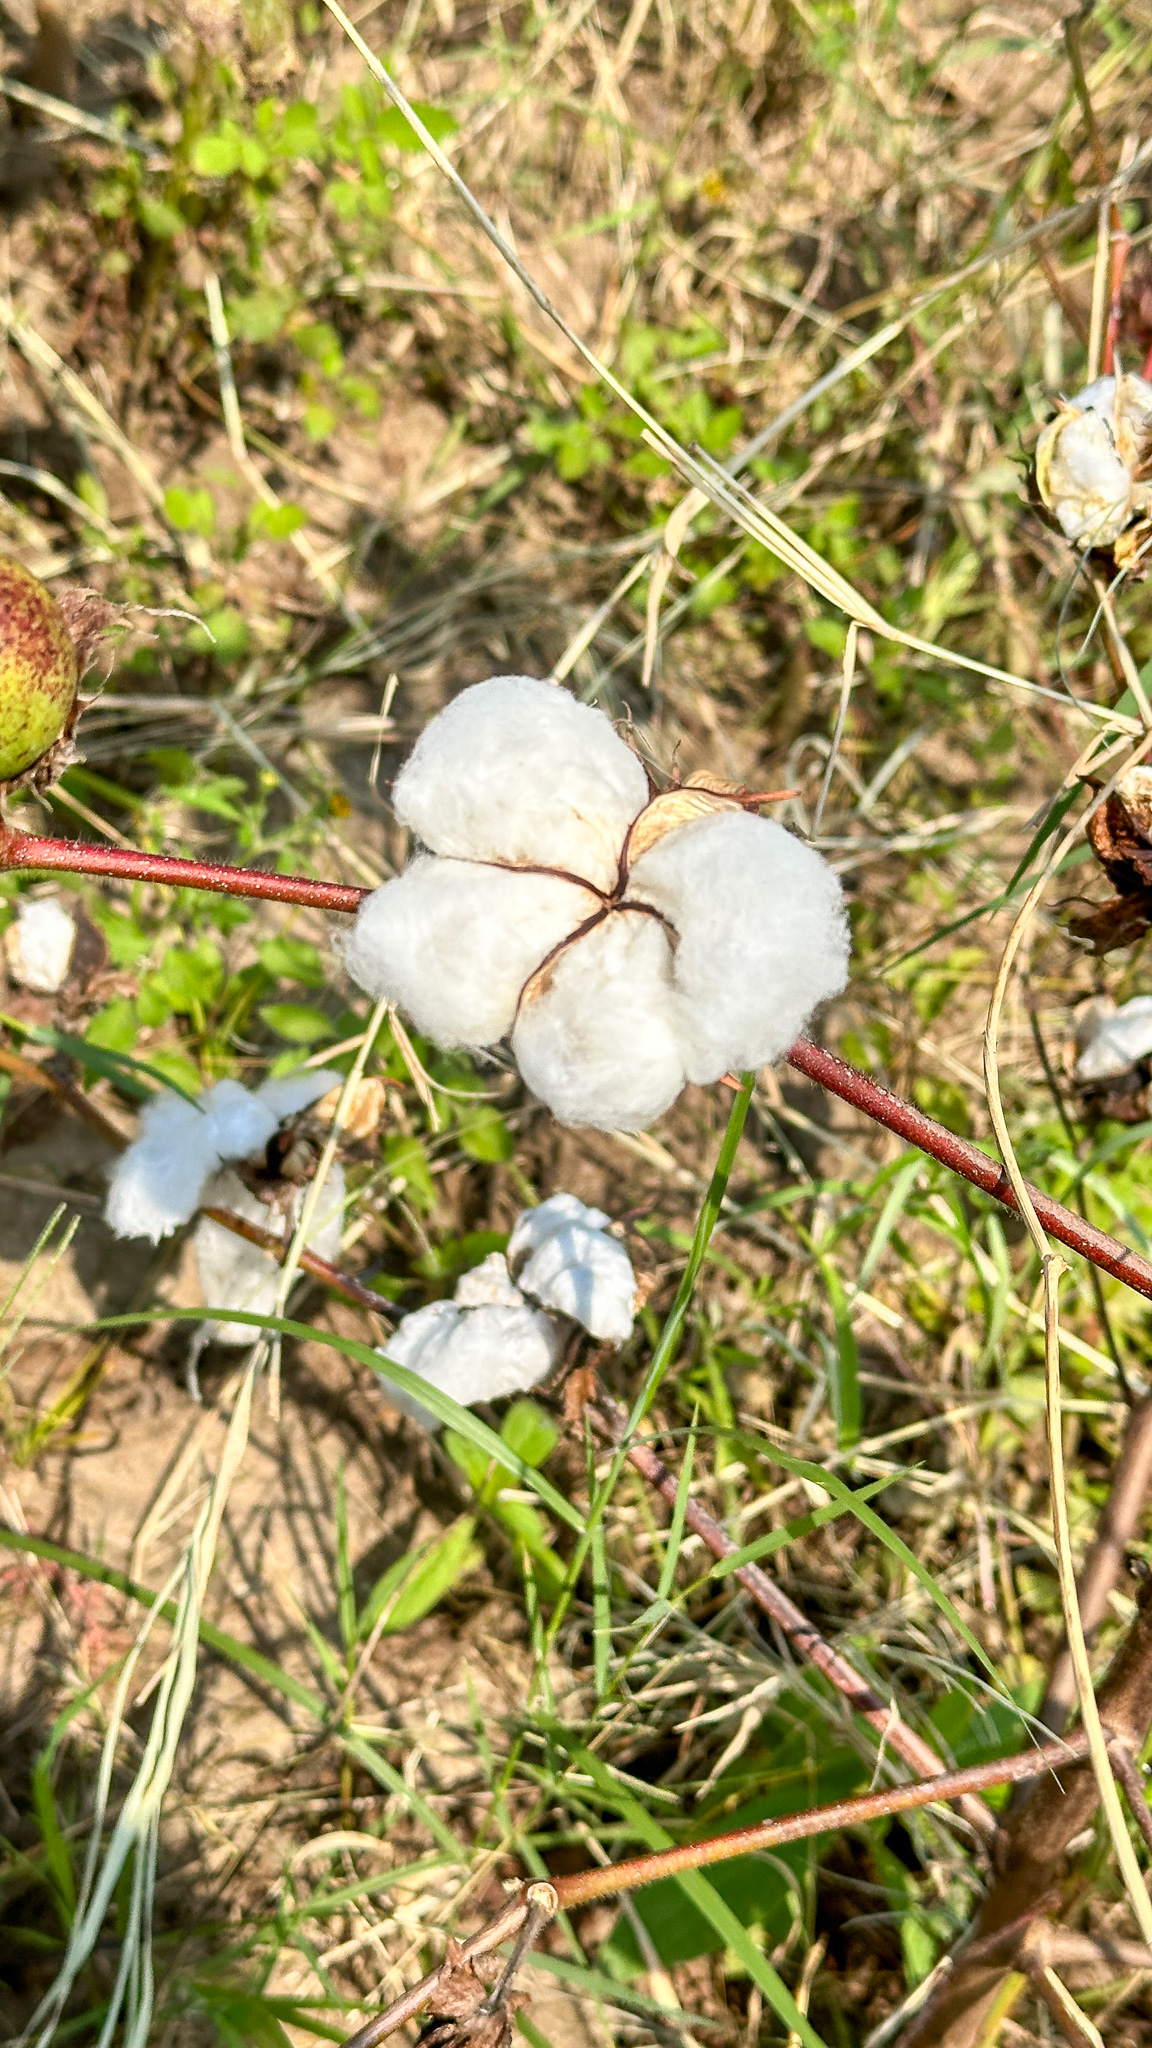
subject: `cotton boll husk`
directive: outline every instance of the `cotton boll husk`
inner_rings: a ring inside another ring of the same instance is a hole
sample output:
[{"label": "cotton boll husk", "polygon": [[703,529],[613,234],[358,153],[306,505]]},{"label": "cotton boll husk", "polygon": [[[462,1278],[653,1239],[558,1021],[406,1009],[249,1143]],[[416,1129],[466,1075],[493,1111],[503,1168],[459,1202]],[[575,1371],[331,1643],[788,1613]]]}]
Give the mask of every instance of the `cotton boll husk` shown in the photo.
[{"label": "cotton boll husk", "polygon": [[525,996],[513,1035],[513,1051],[525,1082],[562,1123],[611,1130],[639,1130],[656,1119],[675,1099],[684,1084],[684,1069],[676,1032],[676,1002],[671,979],[672,959],[669,941],[659,920],[640,912],[615,912],[556,959]]},{"label": "cotton boll husk", "polygon": [[[389,1358],[413,1371],[464,1406],[529,1390],[544,1378],[558,1359],[562,1338],[548,1316],[523,1304],[464,1307],[454,1302],[437,1302],[404,1318],[379,1354],[387,1366]],[[431,1430],[439,1429],[441,1422],[412,1397],[391,1383],[387,1394],[393,1404]]]},{"label": "cotton boll husk", "polygon": [[556,1233],[571,1226],[578,1225],[594,1230],[603,1230],[611,1220],[605,1212],[585,1204],[569,1192],[561,1191],[539,1204],[522,1211],[516,1220],[509,1238],[506,1257],[511,1268],[516,1269],[519,1261]]},{"label": "cotton boll husk", "polygon": [[522,987],[548,953],[597,909],[597,899],[579,886],[551,877],[480,865],[470,861],[419,856],[397,877],[363,900],[343,953],[350,976],[374,998],[396,1002],[420,1030],[442,1046],[478,1049],[496,1042],[511,1030]]},{"label": "cotton boll husk", "polygon": [[28,899],[19,904],[16,921],[4,932],[4,950],[9,972],[19,985],[35,993],[52,994],[58,992],[67,977],[76,937],[75,921],[65,907],[55,898]]},{"label": "cotton boll husk", "polygon": [[138,1137],[121,1156],[112,1174],[104,1218],[118,1237],[147,1237],[154,1243],[190,1218],[199,1204],[204,1183],[221,1162],[213,1121],[196,1105],[169,1091],[157,1095],[142,1112]]},{"label": "cotton boll husk", "polygon": [[1097,1026],[1075,1062],[1075,1078],[1081,1082],[1107,1079],[1127,1072],[1132,1066],[1152,1052],[1152,996],[1135,997]]},{"label": "cotton boll husk", "polygon": [[255,1091],[255,1099],[271,1112],[278,1125],[290,1117],[298,1115],[343,1082],[344,1077],[338,1070],[302,1068],[281,1076],[265,1080]]},{"label": "cotton boll husk", "polygon": [[477,1266],[461,1275],[454,1292],[453,1300],[460,1306],[475,1307],[485,1305],[493,1305],[515,1307],[523,1304],[523,1296],[513,1282],[505,1255],[494,1251]]},{"label": "cotton boll husk", "polygon": [[210,1127],[219,1158],[223,1160],[253,1158],[262,1152],[281,1121],[269,1105],[252,1094],[238,1082],[226,1080],[218,1083],[199,1098],[199,1105]]},{"label": "cotton boll husk", "polygon": [[564,689],[523,675],[493,678],[464,690],[426,728],[393,788],[395,814],[434,852],[462,858],[556,867],[608,890],[614,883],[626,828],[649,799],[646,771],[601,711],[581,704]]},{"label": "cotton boll husk", "polygon": [[630,1335],[634,1319],[636,1278],[625,1247],[605,1232],[570,1223],[544,1239],[517,1275],[521,1289],[545,1306],[573,1318],[600,1341],[621,1344]]},{"label": "cotton boll husk", "polygon": [[[206,1216],[198,1224],[192,1240],[206,1306],[269,1315],[274,1313],[281,1272],[280,1264],[261,1248],[246,1241]],[[202,1194],[203,1204],[226,1208],[271,1232],[286,1236],[282,1214],[263,1202],[229,1169],[212,1176]],[[342,1230],[345,1189],[343,1169],[335,1162],[325,1181],[307,1241],[309,1248],[330,1261],[338,1257]],[[212,1341],[236,1347],[253,1343],[260,1334],[255,1326],[212,1319],[208,1327]],[[291,1228],[295,1228],[306,1189],[296,1195]]]},{"label": "cotton boll husk", "polygon": [[783,1055],[818,1004],[841,992],[848,976],[850,936],[839,880],[824,859],[778,824],[746,813],[719,812],[665,834],[637,861],[629,882],[629,895],[653,903],[674,925],[678,934],[672,973],[687,1078],[708,1084],[727,1071],[752,1070]]}]

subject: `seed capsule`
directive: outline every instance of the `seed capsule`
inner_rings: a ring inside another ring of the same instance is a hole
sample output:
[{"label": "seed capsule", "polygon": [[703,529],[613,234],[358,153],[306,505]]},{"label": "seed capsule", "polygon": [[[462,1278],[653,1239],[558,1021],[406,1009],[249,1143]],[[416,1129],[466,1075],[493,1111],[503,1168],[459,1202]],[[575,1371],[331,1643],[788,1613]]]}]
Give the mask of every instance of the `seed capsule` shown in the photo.
[{"label": "seed capsule", "polygon": [[69,732],[77,702],[80,668],[76,648],[62,609],[50,592],[29,570],[13,559],[0,557],[0,782],[8,782],[32,769]]}]

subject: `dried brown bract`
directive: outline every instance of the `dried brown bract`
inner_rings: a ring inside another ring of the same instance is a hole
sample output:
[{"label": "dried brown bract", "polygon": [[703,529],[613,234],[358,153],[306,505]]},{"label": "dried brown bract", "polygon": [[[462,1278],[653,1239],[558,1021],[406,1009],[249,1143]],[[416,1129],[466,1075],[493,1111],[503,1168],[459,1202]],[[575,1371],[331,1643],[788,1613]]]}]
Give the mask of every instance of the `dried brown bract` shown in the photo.
[{"label": "dried brown bract", "polygon": [[449,1940],[446,1961],[429,2006],[429,2017],[418,2039],[427,2048],[471,2048],[511,2048],[515,2013],[530,2001],[521,1993],[490,1993],[458,1942]]},{"label": "dried brown bract", "polygon": [[1065,921],[1072,936],[1088,944],[1099,956],[1139,941],[1152,924],[1152,768],[1137,766],[1126,773],[1110,796],[1091,814],[1086,828],[1088,839],[1116,894],[1105,903],[1072,910]]}]

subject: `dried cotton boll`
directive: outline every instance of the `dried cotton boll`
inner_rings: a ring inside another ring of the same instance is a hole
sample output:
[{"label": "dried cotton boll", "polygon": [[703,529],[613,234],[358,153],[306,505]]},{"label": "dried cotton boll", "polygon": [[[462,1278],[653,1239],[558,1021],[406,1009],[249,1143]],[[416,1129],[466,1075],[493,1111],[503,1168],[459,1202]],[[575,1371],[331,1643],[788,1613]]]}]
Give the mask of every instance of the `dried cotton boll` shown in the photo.
[{"label": "dried cotton boll", "polygon": [[840,882],[822,857],[775,822],[741,812],[721,811],[665,833],[634,865],[628,895],[653,904],[674,926],[678,935],[672,972],[685,1070],[689,1081],[710,1084],[726,1072],[754,1069],[783,1055],[818,1004],[841,992],[848,977],[850,938]]},{"label": "dried cotton boll", "polygon": [[76,923],[68,911],[57,898],[24,899],[18,906],[16,921],[5,930],[3,941],[8,972],[17,984],[35,993],[52,994],[58,992],[67,977],[76,938]]},{"label": "dried cotton boll", "polygon": [[578,702],[566,689],[524,676],[497,677],[464,690],[426,728],[393,788],[395,814],[434,852],[471,860],[551,867],[610,889],[615,882],[621,846],[629,824],[649,799],[647,773],[602,712]]},{"label": "dried cotton boll", "polygon": [[420,1030],[442,1046],[480,1048],[493,1044],[511,1030],[522,987],[548,953],[597,909],[597,898],[577,886],[554,877],[512,871],[461,860],[418,856],[403,873],[363,900],[343,953],[349,973],[374,998],[396,1002]]},{"label": "dried cotton boll", "polygon": [[1096,1022],[1075,1063],[1075,1079],[1082,1083],[1109,1079],[1127,1072],[1139,1061],[1152,1053],[1152,996],[1135,997],[1114,1013]]},{"label": "dried cotton boll", "polygon": [[[192,1239],[205,1306],[273,1315],[281,1276],[280,1264],[267,1252],[206,1217],[201,1218]],[[298,1222],[305,1190],[296,1195],[290,1220],[263,1202],[229,1169],[212,1176],[201,1194],[204,1204],[226,1208],[269,1231],[288,1237]],[[344,1170],[335,1162],[327,1175],[307,1241],[308,1247],[331,1262],[339,1256],[345,1196]],[[206,1325],[207,1340],[235,1347],[250,1345],[260,1334],[254,1326],[212,1319]]]},{"label": "dried cotton boll", "polygon": [[598,1340],[620,1344],[631,1334],[635,1311],[636,1278],[625,1247],[601,1227],[609,1220],[602,1211],[586,1208],[576,1197],[563,1193],[520,1215],[509,1239],[508,1259],[517,1271],[517,1285],[542,1304],[579,1322]]},{"label": "dried cotton boll", "polygon": [[[515,1305],[487,1304],[468,1308],[456,1302],[436,1302],[403,1318],[381,1352],[385,1379],[389,1358],[414,1372],[464,1406],[528,1391],[546,1377],[559,1356],[562,1338],[549,1317],[520,1300]],[[410,1395],[390,1383],[387,1395],[394,1405],[431,1430],[439,1429],[441,1422]]]},{"label": "dried cotton boll", "polygon": [[565,950],[526,991],[512,1038],[513,1050],[524,1081],[563,1123],[609,1130],[639,1130],[656,1119],[676,1098],[684,1084],[684,1068],[676,1031],[676,999],[673,991],[671,946],[659,919],[642,913],[613,913],[577,943]]},{"label": "dried cotton boll", "polygon": [[1112,546],[1136,513],[1147,509],[1148,487],[1136,483],[1136,473],[1145,458],[1152,429],[1152,384],[1131,374],[1099,378],[1063,407],[1043,431],[1037,443],[1035,462],[1036,485],[1042,500],[1068,538],[1082,549]]}]

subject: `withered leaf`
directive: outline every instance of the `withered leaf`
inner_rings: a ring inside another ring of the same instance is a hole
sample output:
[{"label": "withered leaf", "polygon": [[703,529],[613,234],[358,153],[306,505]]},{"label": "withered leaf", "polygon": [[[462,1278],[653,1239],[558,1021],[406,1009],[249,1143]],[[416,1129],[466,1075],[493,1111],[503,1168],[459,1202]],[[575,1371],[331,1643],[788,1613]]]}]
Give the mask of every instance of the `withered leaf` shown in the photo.
[{"label": "withered leaf", "polygon": [[1108,798],[1093,811],[1086,825],[1087,838],[1117,894],[1104,903],[1077,909],[1065,905],[1067,929],[1099,955],[1136,943],[1152,925],[1152,770],[1139,766],[1128,771]]}]

